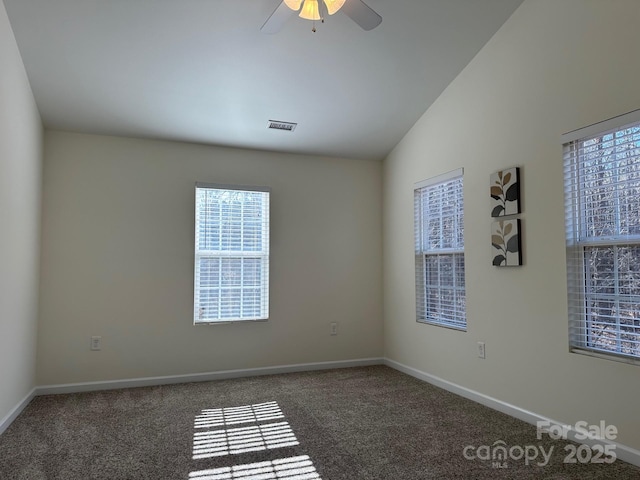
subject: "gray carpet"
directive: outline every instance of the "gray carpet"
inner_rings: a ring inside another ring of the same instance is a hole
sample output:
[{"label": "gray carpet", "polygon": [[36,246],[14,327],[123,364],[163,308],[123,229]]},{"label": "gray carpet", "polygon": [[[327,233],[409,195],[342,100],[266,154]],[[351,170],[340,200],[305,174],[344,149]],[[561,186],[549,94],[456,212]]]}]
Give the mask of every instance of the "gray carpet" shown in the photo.
[{"label": "gray carpet", "polygon": [[[0,438],[0,480],[93,479],[260,480],[282,478],[290,480],[324,480],[503,479],[640,479],[640,469],[618,460],[610,464],[564,464],[566,441],[537,440],[535,427],[383,366],[376,366],[111,391],[36,397]],[[490,460],[466,459],[463,453],[465,446],[491,446],[502,440],[508,448],[516,446],[554,447],[548,466],[534,465],[541,457],[527,465],[524,459],[510,459],[498,469]]]}]

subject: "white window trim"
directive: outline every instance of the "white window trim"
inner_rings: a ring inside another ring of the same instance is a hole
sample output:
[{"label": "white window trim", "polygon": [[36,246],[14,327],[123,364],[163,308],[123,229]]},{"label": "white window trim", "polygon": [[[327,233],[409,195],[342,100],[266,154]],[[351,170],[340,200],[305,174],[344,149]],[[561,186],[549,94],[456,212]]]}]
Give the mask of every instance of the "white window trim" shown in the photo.
[{"label": "white window trim", "polygon": [[619,362],[635,365],[640,365],[640,358],[635,356],[601,350],[587,346],[581,339],[585,337],[586,321],[584,309],[578,306],[584,302],[587,295],[584,279],[585,274],[584,256],[582,252],[585,247],[603,245],[611,246],[635,244],[640,243],[640,239],[637,235],[621,237],[615,236],[609,238],[601,237],[577,241],[581,234],[575,221],[578,217],[579,213],[581,198],[574,199],[576,179],[577,174],[575,165],[567,166],[567,159],[572,142],[593,137],[606,135],[629,125],[640,123],[640,109],[639,109],[565,133],[561,136],[564,152],[565,164],[565,196],[566,249],[567,261],[568,312],[569,318],[569,352]]},{"label": "white window trim", "polygon": [[414,184],[413,190],[421,189],[422,188],[441,183],[454,179],[454,178],[463,177],[464,171],[463,167],[443,174],[423,180]]},{"label": "white window trim", "polygon": [[[266,251],[262,252],[266,258],[266,266],[263,265],[262,276],[263,281],[262,290],[265,296],[266,306],[264,310],[264,315],[260,315],[259,318],[223,319],[211,321],[198,321],[198,300],[199,296],[198,289],[199,281],[197,277],[197,267],[199,259],[202,257],[198,249],[197,238],[197,233],[194,234],[194,304],[193,325],[225,325],[237,323],[254,322],[265,322],[269,320],[270,297],[269,277],[270,249],[270,197],[271,187],[196,182],[194,191],[197,196],[197,189],[212,189],[259,192],[264,192],[269,194],[269,200],[266,206],[262,206],[265,210],[263,214],[267,214],[266,233]],[[194,232],[196,232],[198,224],[198,212],[197,205],[194,205],[195,222],[194,223]],[[255,252],[233,252],[239,254],[236,256],[255,256]]]},{"label": "white window trim", "polygon": [[[464,259],[464,248],[444,248],[428,251],[415,249],[415,262],[414,269],[416,277],[416,321],[421,324],[432,325],[459,331],[466,332],[468,327],[465,308],[464,325],[456,325],[450,322],[427,318],[425,311],[425,318],[420,317],[419,307],[420,303],[424,301],[417,296],[423,293],[418,291],[422,284],[418,282],[418,276],[421,272],[424,275],[425,268],[419,269],[417,262],[419,256],[424,265],[425,257],[429,255],[439,255],[462,254]],[[414,184],[413,188],[414,196],[416,191],[430,186],[444,183],[458,178],[463,179],[464,169],[460,168],[440,175],[423,180]],[[419,226],[414,224],[414,235],[416,235],[415,230]],[[414,219],[416,215],[414,204]],[[465,288],[465,298],[466,296],[466,286]],[[420,241],[421,245],[424,242]]]},{"label": "white window trim", "polygon": [[562,144],[566,144],[580,139],[606,133],[624,126],[635,123],[640,122],[640,109],[639,109],[599,122],[564,133],[561,137]]}]

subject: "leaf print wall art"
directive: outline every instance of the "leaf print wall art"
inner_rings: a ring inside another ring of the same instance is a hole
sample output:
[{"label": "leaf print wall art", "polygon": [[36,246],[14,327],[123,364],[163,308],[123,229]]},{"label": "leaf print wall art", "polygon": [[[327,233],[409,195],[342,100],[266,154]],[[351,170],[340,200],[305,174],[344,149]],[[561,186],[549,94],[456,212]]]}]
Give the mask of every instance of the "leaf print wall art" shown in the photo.
[{"label": "leaf print wall art", "polygon": [[491,237],[492,251],[492,264],[495,266],[518,266],[522,265],[522,259],[520,235],[520,219],[497,221],[492,223],[492,233]]},{"label": "leaf print wall art", "polygon": [[520,214],[520,190],[519,167],[513,167],[495,173],[490,176],[491,214],[492,217],[498,217],[517,214]]}]

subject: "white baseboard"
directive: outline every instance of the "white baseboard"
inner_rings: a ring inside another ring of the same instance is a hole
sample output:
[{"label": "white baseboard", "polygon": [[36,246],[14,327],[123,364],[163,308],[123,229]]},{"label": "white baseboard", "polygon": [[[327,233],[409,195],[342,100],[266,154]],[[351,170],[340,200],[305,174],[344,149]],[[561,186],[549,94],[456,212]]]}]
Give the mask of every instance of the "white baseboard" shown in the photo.
[{"label": "white baseboard", "polygon": [[[397,370],[463,397],[534,425],[539,421],[549,422],[552,426],[565,426],[565,424],[538,414],[464,387],[435,376],[405,365],[385,357],[383,364]],[[617,458],[633,465],[640,466],[640,451],[619,443],[609,440],[599,439],[595,440],[589,439],[582,439],[574,428],[570,428],[567,432],[567,438],[578,443],[586,444],[591,446],[596,444],[605,445],[610,445],[614,448]]]},{"label": "white baseboard", "polygon": [[[352,360],[286,365],[248,369],[241,369],[204,373],[169,376],[150,377],[109,381],[90,382],[56,385],[48,385],[36,387],[6,416],[0,422],[0,435],[4,432],[35,396],[42,395],[73,393],[104,390],[196,382],[266,375],[377,365],[382,364],[426,382],[536,426],[538,421],[545,421],[553,425],[562,426],[562,423],[483,394],[387,358],[366,358]],[[580,432],[570,429],[567,435],[570,440],[591,445],[596,443],[614,445],[617,458],[640,467],[640,451],[619,443],[603,440],[582,440],[575,437]]]},{"label": "white baseboard", "polygon": [[36,388],[34,388],[0,421],[0,433],[1,435],[18,416],[31,401],[36,395]]},{"label": "white baseboard", "polygon": [[383,358],[367,358],[361,359],[275,366],[249,369],[240,369],[203,373],[168,376],[149,377],[108,381],[104,381],[40,386],[36,388],[36,395],[62,394],[125,388],[130,388],[216,380],[287,373],[332,369],[337,368],[357,367],[383,364]]}]

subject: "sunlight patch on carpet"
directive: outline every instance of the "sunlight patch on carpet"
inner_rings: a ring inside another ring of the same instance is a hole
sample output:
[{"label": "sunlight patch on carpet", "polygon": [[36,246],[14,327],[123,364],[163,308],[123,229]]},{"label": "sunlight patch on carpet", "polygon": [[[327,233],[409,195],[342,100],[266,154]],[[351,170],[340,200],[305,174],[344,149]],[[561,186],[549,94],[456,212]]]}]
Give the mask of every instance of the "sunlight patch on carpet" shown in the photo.
[{"label": "sunlight patch on carpet", "polygon": [[309,457],[305,456],[300,456],[255,463],[192,472],[188,475],[190,480],[268,480],[275,479],[298,480],[321,480],[312,462]]},{"label": "sunlight patch on carpet", "polygon": [[256,451],[300,445],[287,421],[254,426],[194,433],[193,459],[200,459]]},{"label": "sunlight patch on carpet", "polygon": [[285,418],[276,402],[266,402],[266,403],[234,407],[211,409],[206,409],[196,416],[195,423],[195,428],[208,428],[228,425],[275,420]]},{"label": "sunlight patch on carpet", "polygon": [[[202,410],[195,418],[192,459],[201,462],[211,463],[217,457],[289,447],[294,447],[300,445],[288,421],[273,422],[275,420],[284,419],[284,415],[276,401],[258,404]],[[303,455],[266,461],[193,471],[188,475],[190,480],[321,480],[319,475],[309,456]],[[215,429],[215,427],[239,424],[252,423],[255,424],[223,429]]]}]

